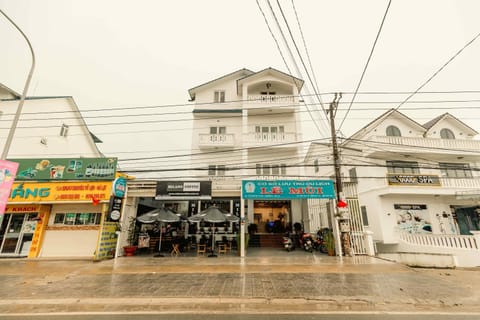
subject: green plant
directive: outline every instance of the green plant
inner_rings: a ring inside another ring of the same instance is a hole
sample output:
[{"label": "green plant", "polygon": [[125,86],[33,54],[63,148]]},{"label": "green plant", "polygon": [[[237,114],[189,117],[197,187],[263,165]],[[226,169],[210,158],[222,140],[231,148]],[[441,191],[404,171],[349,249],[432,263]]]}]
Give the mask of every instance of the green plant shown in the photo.
[{"label": "green plant", "polygon": [[335,241],[334,236],[332,230],[329,230],[325,232],[324,237],[325,246],[327,250],[328,253],[333,255],[335,251]]},{"label": "green plant", "polygon": [[128,222],[127,237],[127,241],[129,246],[134,246],[137,244],[138,240],[138,235],[136,222],[136,218],[131,216]]}]

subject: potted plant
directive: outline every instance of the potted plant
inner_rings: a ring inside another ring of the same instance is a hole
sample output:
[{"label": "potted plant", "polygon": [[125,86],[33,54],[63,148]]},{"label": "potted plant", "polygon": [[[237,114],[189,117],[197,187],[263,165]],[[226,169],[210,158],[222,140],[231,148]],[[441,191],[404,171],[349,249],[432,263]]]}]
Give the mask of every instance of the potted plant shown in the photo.
[{"label": "potted plant", "polygon": [[330,256],[334,256],[335,254],[335,241],[333,233],[331,229],[329,229],[329,230],[325,232],[324,237],[325,246],[327,251],[327,254]]},{"label": "potted plant", "polygon": [[127,231],[127,239],[128,245],[127,245],[123,247],[125,255],[126,256],[133,256],[138,248],[137,244],[138,238],[138,234],[136,224],[136,218],[134,217],[130,217],[130,218]]}]

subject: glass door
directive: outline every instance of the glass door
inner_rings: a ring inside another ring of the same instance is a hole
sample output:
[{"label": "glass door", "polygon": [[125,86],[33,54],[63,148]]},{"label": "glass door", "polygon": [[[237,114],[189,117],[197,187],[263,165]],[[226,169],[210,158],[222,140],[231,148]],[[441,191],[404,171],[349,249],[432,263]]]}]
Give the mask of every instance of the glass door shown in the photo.
[{"label": "glass door", "polygon": [[18,254],[27,255],[29,250],[37,222],[34,218],[37,216],[37,213],[33,213],[29,214],[5,214],[0,231],[0,236],[2,240],[0,252],[2,254]]}]

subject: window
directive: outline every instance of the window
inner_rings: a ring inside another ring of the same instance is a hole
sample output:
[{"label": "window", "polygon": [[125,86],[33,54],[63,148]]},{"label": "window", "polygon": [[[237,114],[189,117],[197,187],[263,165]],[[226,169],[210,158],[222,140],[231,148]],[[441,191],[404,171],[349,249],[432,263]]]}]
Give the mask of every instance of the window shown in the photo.
[{"label": "window", "polygon": [[60,136],[66,137],[68,133],[69,127],[68,125],[64,124],[63,123],[60,131]]},{"label": "window", "polygon": [[420,173],[417,162],[403,161],[387,161],[386,164],[388,173],[392,173],[411,174],[418,174]]},{"label": "window", "polygon": [[265,141],[281,141],[285,139],[285,131],[284,126],[255,126],[256,139],[258,140]]},{"label": "window", "polygon": [[472,178],[472,172],[469,164],[461,163],[439,163],[440,170],[443,177],[464,178]]},{"label": "window", "polygon": [[395,126],[391,125],[387,127],[386,131],[386,135],[389,136],[396,136],[400,137],[401,135],[401,131]]},{"label": "window", "polygon": [[314,169],[316,173],[319,172],[319,162],[317,158],[315,161],[314,159]]},{"label": "window", "polygon": [[225,91],[215,91],[214,94],[214,102],[216,103],[220,103],[225,102]]},{"label": "window", "polygon": [[368,217],[366,206],[362,206],[360,207],[361,211],[362,219],[363,226],[369,226]]},{"label": "window", "polygon": [[54,219],[54,224],[73,225],[100,225],[101,213],[56,213]]},{"label": "window", "polygon": [[226,166],[224,165],[209,165],[208,168],[208,175],[211,176],[224,176],[226,171]]},{"label": "window", "polygon": [[256,164],[256,174],[259,175],[277,175],[275,176],[282,175],[286,175],[286,164]]},{"label": "window", "polygon": [[226,134],[226,127],[222,126],[224,127],[210,127],[210,134]]},{"label": "window", "polygon": [[357,173],[356,172],[356,168],[353,168],[349,169],[350,182],[354,183],[358,183]]},{"label": "window", "polygon": [[440,130],[440,135],[442,139],[455,139],[455,135],[454,134],[450,129],[444,128]]}]

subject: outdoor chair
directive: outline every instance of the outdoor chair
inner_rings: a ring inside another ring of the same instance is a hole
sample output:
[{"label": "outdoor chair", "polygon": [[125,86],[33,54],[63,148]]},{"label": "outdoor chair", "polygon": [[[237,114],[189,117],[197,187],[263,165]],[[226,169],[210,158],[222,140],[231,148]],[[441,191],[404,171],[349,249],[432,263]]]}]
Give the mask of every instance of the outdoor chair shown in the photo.
[{"label": "outdoor chair", "polygon": [[197,255],[202,254],[203,256],[206,252],[206,244],[202,244],[201,243],[197,244]]}]

